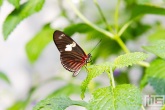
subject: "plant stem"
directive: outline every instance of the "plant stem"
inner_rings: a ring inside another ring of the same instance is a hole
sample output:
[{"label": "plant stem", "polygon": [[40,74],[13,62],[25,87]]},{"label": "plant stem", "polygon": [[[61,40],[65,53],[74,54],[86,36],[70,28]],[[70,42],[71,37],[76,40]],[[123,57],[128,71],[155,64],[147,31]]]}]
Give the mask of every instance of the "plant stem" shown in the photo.
[{"label": "plant stem", "polygon": [[138,64],[144,67],[149,67],[151,65],[149,63],[144,61],[140,61]]},{"label": "plant stem", "polygon": [[130,21],[123,26],[119,31],[118,33],[119,37],[123,34],[123,33],[128,27],[132,22],[132,20]]},{"label": "plant stem", "polygon": [[142,104],[141,108],[142,106],[142,110],[145,110],[144,106]]},{"label": "plant stem", "polygon": [[118,31],[118,23],[119,11],[120,0],[118,0],[117,3],[115,11],[114,19],[115,21],[115,27],[117,33]]},{"label": "plant stem", "polygon": [[109,71],[108,76],[110,79],[110,83],[113,88],[115,88],[115,83],[113,73],[112,67],[110,67],[110,73]]},{"label": "plant stem", "polygon": [[115,38],[115,39],[124,51],[125,53],[129,53],[130,51],[129,50],[121,39],[121,38],[116,35]]},{"label": "plant stem", "polygon": [[99,5],[97,0],[93,0],[93,1],[97,8],[103,20],[103,21],[105,24],[107,28],[108,29],[110,30],[108,31],[112,31],[112,29],[110,25],[108,23]]},{"label": "plant stem", "polygon": [[115,80],[114,80],[112,68],[110,68],[110,77],[111,83],[113,88],[115,88]]},{"label": "plant stem", "polygon": [[[73,10],[79,17],[81,19],[87,24],[91,27],[107,36],[117,41],[118,43],[124,51],[125,53],[129,53],[130,52],[129,50],[121,39],[120,37],[122,34],[132,22],[132,21],[129,22],[124,25],[120,30],[118,34],[114,35],[111,33],[101,28],[100,28],[94,24],[92,23],[81,14],[79,10],[77,10],[75,6],[72,4],[71,0],[67,0],[67,1],[70,5]],[[118,9],[120,0],[118,0],[118,3],[116,7],[117,11],[115,13],[116,18],[115,16],[116,23],[116,29],[118,29],[118,20],[117,22],[118,18]],[[149,65],[149,63],[142,61],[144,62],[140,62],[139,65],[146,67],[150,66]]]},{"label": "plant stem", "polygon": [[82,15],[79,11],[80,10],[76,10],[78,9],[72,4],[71,0],[67,0],[67,1],[70,5],[73,10],[79,17],[81,19],[87,24],[91,27],[100,32],[109,37],[113,39],[114,35],[113,34],[109,32],[104,30],[105,29],[100,28],[94,24],[92,23]]}]

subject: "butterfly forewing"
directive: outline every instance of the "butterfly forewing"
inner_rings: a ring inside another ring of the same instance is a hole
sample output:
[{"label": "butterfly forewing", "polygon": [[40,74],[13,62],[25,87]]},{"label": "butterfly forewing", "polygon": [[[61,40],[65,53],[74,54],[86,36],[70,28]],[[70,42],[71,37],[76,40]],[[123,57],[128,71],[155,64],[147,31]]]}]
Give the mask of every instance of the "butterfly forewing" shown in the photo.
[{"label": "butterfly forewing", "polygon": [[55,43],[57,47],[61,54],[60,56],[61,62],[64,68],[68,70],[69,71],[73,72],[73,76],[76,76],[79,72],[81,68],[81,67],[85,65],[88,58],[88,54],[87,56],[84,51],[82,49],[75,41],[65,34],[63,32],[59,31],[55,31],[53,37]]}]

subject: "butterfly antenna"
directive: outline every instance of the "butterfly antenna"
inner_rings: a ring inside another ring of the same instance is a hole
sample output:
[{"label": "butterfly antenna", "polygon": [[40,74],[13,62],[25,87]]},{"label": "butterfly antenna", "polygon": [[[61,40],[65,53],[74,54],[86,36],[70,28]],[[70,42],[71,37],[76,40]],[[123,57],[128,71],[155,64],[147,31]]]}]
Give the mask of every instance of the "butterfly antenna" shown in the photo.
[{"label": "butterfly antenna", "polygon": [[102,39],[101,39],[92,50],[90,53],[101,43]]}]

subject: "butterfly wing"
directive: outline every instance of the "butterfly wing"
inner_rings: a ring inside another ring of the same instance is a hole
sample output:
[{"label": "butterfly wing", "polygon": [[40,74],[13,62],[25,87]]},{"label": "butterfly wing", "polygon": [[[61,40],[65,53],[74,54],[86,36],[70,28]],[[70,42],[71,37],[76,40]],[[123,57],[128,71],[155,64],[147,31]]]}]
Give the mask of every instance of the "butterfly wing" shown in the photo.
[{"label": "butterfly wing", "polygon": [[53,38],[56,45],[61,54],[60,56],[61,62],[64,68],[68,70],[69,71],[73,72],[73,76],[76,76],[79,72],[82,66],[84,66],[86,64],[86,60],[88,57],[82,49],[75,41],[65,34],[63,32],[56,30],[53,35]]}]

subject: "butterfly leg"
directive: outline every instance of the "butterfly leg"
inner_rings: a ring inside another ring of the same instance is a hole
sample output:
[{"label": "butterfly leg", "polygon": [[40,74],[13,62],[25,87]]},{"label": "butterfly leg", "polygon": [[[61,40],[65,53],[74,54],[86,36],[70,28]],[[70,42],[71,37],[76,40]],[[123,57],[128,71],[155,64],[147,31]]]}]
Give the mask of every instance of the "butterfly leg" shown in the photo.
[{"label": "butterfly leg", "polygon": [[87,71],[88,74],[89,72],[89,71],[86,66],[84,66]]}]

